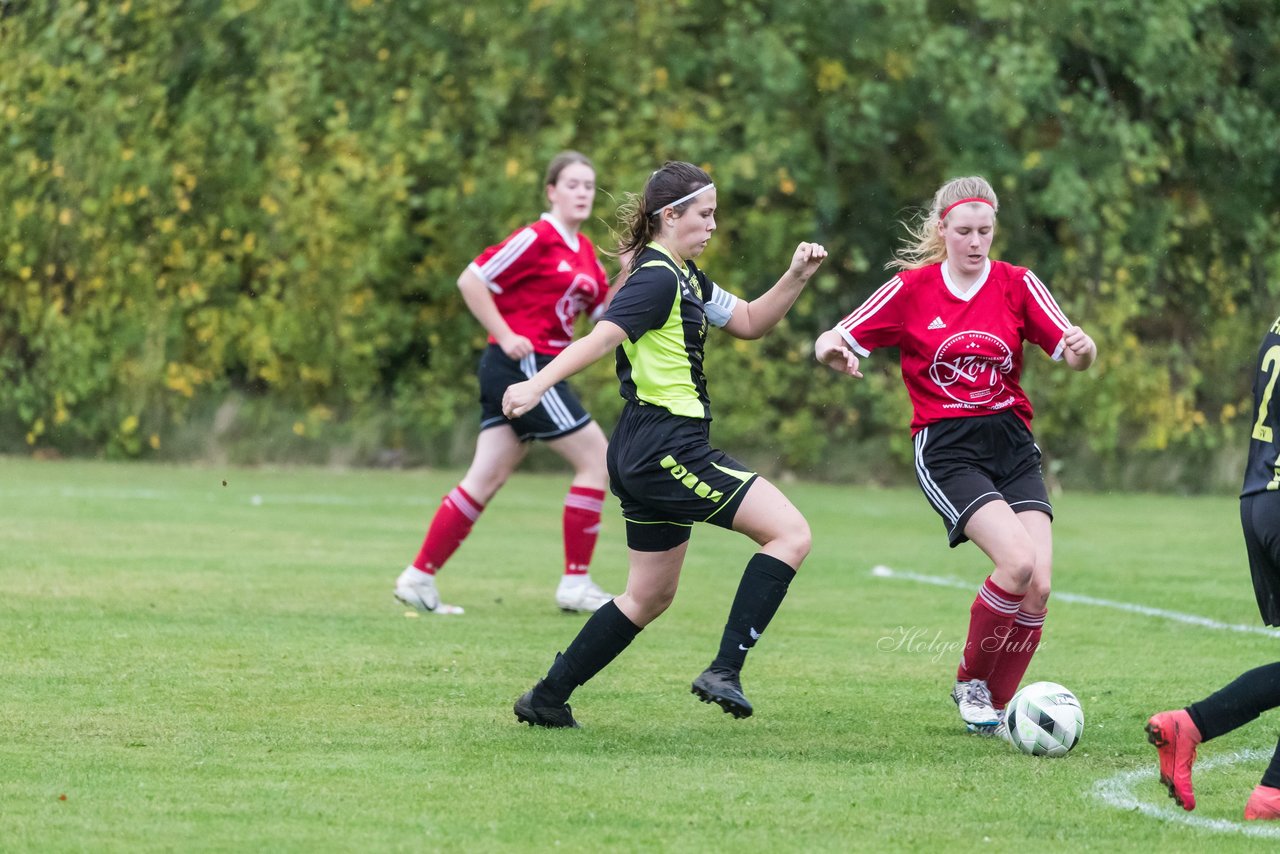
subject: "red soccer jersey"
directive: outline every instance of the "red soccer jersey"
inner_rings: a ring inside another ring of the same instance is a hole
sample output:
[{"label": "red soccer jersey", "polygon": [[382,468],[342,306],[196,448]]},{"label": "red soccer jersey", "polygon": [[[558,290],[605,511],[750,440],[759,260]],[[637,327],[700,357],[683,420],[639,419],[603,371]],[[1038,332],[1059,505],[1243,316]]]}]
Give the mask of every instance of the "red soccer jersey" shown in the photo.
[{"label": "red soccer jersey", "polygon": [[1062,357],[1064,332],[1071,325],[1045,285],[1029,270],[999,261],[988,261],[986,271],[967,292],[958,291],[941,263],[902,272],[880,287],[863,305],[843,319],[835,328],[860,357],[879,347],[900,347],[902,375],[913,405],[912,433],[945,418],[987,415],[1010,408],[1029,426],[1034,412],[1019,383],[1023,360],[1023,340],[1037,344],[1056,361]]},{"label": "red soccer jersey", "polygon": [[[540,220],[513,233],[500,243],[486,249],[469,266],[487,285],[500,312],[512,331],[529,339],[537,353],[556,355],[573,340],[573,325],[579,313],[593,313],[605,300],[608,285],[607,276],[589,239],[583,234],[569,235],[558,221],[547,213]],[[497,343],[491,335],[488,342]]]}]

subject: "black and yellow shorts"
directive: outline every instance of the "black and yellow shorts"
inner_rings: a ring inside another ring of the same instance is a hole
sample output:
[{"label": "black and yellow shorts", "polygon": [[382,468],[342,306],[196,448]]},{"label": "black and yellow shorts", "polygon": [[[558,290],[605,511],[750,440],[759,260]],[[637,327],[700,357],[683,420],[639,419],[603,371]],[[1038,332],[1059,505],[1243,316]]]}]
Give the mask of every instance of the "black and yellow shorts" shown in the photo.
[{"label": "black and yellow shorts", "polygon": [[724,452],[710,447],[708,420],[673,415],[662,407],[628,402],[609,441],[608,466],[611,490],[619,500],[626,525],[628,547],[640,551],[666,551],[688,541],[693,523],[706,522],[731,530],[736,511],[757,474]]}]

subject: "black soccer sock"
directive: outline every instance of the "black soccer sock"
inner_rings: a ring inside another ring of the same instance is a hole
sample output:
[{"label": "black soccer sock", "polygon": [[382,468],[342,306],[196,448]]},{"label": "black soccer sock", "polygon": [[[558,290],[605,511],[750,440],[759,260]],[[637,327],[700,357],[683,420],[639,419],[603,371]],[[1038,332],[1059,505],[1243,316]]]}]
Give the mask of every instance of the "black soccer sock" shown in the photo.
[{"label": "black soccer sock", "polygon": [[584,684],[612,661],[628,646],[641,630],[611,600],[593,613],[575,638],[562,654],[558,653],[547,675],[535,689],[536,695],[548,705],[564,703],[578,686]]},{"label": "black soccer sock", "polygon": [[745,569],[729,614],[718,653],[710,667],[736,673],[741,670],[747,653],[763,633],[780,605],[797,571],[782,561],[764,553],[756,553],[749,561]]},{"label": "black soccer sock", "polygon": [[1205,741],[1227,733],[1255,719],[1263,712],[1280,705],[1280,661],[1247,671],[1231,683],[1208,697],[1187,707],[1187,711]]}]

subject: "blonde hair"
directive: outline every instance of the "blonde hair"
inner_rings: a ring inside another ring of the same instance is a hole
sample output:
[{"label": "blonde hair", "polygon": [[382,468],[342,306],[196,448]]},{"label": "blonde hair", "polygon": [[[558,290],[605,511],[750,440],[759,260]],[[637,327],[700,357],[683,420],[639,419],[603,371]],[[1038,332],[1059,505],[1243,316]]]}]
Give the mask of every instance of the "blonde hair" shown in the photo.
[{"label": "blonde hair", "polygon": [[946,247],[939,230],[944,211],[959,201],[966,199],[981,199],[990,203],[994,217],[998,210],[999,203],[995,193],[988,181],[979,175],[950,179],[936,191],[929,209],[914,226],[909,222],[903,222],[909,236],[886,267],[890,269],[911,270],[946,260]]}]

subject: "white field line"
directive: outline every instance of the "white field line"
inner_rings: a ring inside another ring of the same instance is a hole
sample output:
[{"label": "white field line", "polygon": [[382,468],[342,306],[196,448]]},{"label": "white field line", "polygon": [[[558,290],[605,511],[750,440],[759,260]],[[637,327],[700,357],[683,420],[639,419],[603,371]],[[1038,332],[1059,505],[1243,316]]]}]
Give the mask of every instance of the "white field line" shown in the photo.
[{"label": "white field line", "polygon": [[[1219,833],[1234,833],[1257,838],[1280,839],[1280,825],[1198,817],[1179,808],[1140,801],[1132,791],[1136,782],[1158,778],[1155,760],[1149,764],[1099,781],[1094,785],[1093,794],[1109,805],[1123,810],[1135,810],[1149,817]],[[1055,600],[1105,607],[1213,629],[1258,634],[1274,637],[1280,636],[1280,630],[1264,627],[1230,624],[1195,615],[1138,605],[1055,591],[1052,595]],[[952,577],[934,576],[896,570],[879,564],[870,571],[873,577],[903,580],[969,591],[976,589],[972,582]],[[1247,761],[1269,760],[1273,751],[1253,749],[1199,761],[1196,766],[1197,773],[1201,774],[1220,766],[1228,766]]]},{"label": "white field line", "polygon": [[[1091,596],[1061,592],[1053,590],[1052,601],[1076,603],[1108,608],[1211,629],[1262,635],[1273,638],[1280,637],[1280,629],[1258,626],[1226,623],[1201,616],[1136,604],[1103,599]],[[897,579],[975,592],[977,585],[973,582],[953,577],[933,576],[898,570],[881,565],[871,568],[872,577]]]},{"label": "white field line", "polygon": [[[1157,765],[1153,757],[1152,762],[1140,769],[1124,772],[1096,782],[1092,793],[1110,806],[1124,810],[1136,810],[1145,815],[1159,820],[1185,824],[1199,829],[1217,832],[1233,833],[1259,838],[1280,839],[1280,827],[1275,824],[1202,818],[1174,806],[1150,804],[1139,800],[1133,792],[1134,784],[1143,781],[1154,781],[1158,778]],[[1270,750],[1252,749],[1198,761],[1195,766],[1197,777],[1219,766],[1231,766],[1241,762],[1269,760],[1272,754]],[[1238,807],[1243,811],[1243,799]]]}]

